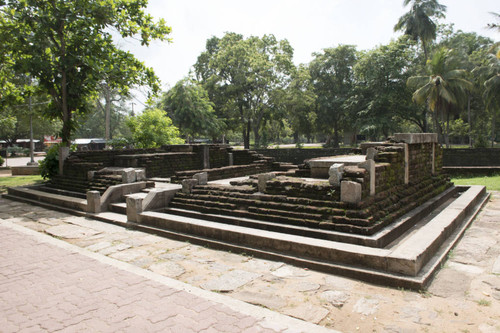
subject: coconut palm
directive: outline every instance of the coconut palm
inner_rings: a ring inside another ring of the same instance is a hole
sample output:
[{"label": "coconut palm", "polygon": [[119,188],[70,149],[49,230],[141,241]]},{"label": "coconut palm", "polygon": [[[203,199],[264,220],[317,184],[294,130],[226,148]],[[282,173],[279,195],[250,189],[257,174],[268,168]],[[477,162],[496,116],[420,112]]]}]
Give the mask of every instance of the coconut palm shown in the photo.
[{"label": "coconut palm", "polygon": [[486,62],[482,65],[475,68],[472,72],[480,83],[483,91],[483,98],[485,102],[486,110],[490,112],[492,116],[492,146],[493,146],[495,135],[495,126],[497,113],[500,109],[500,45],[498,42],[492,49]]},{"label": "coconut palm", "polygon": [[410,36],[413,40],[421,42],[426,62],[428,58],[428,43],[436,38],[437,25],[433,20],[433,18],[443,18],[447,6],[439,4],[437,0],[404,0],[403,2],[404,6],[408,6],[411,2],[411,7],[410,11],[402,16],[394,27],[394,31],[404,31],[405,34]]},{"label": "coconut palm", "polygon": [[422,104],[427,103],[428,107],[433,114],[435,127],[442,143],[443,139],[442,128],[438,118],[440,115],[443,122],[446,118],[447,125],[446,129],[445,138],[446,144],[449,145],[448,141],[449,119],[450,113],[459,108],[466,103],[468,92],[473,89],[473,85],[466,77],[468,72],[463,69],[457,68],[456,64],[451,56],[451,51],[444,48],[437,51],[427,65],[428,76],[416,76],[410,77],[407,81],[408,86],[416,89],[413,95],[413,100],[418,104]]}]

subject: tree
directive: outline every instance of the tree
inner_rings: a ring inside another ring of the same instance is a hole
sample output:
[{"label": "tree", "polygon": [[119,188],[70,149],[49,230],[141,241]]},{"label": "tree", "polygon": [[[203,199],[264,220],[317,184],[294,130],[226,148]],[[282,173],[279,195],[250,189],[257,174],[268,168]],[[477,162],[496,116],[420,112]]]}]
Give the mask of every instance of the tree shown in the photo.
[{"label": "tree", "polygon": [[155,24],[152,17],[144,12],[147,2],[143,0],[68,1],[60,0],[19,0],[17,1],[3,1],[0,10],[0,38],[7,43],[1,49],[3,58],[8,57],[13,61],[7,65],[16,73],[29,73],[50,96],[52,100],[47,113],[50,117],[61,119],[63,124],[61,135],[64,144],[69,146],[71,135],[76,126],[74,114],[89,112],[90,101],[96,97],[101,83],[110,77],[114,78],[112,82],[108,82],[111,88],[115,88],[125,94],[132,85],[149,85],[155,93],[159,88],[158,80],[151,69],[147,67],[130,53],[119,49],[113,43],[112,30],[116,31],[124,38],[136,36],[140,39],[142,45],[148,45],[152,39],[166,40],[166,35],[171,32],[162,19]]},{"label": "tree", "polygon": [[287,117],[293,131],[295,144],[300,144],[299,139],[300,135],[305,135],[309,140],[315,131],[315,125],[317,116],[315,110],[315,105],[316,97],[309,70],[309,67],[305,65],[300,65],[292,72],[290,85],[287,87],[284,101],[287,112]]},{"label": "tree", "polygon": [[428,58],[428,44],[436,38],[436,32],[437,26],[433,19],[443,18],[446,10],[446,6],[439,4],[437,0],[404,0],[403,2],[404,6],[412,5],[410,11],[402,16],[394,27],[394,31],[404,31],[404,34],[409,35],[413,40],[421,42],[425,57],[424,62],[426,62]]},{"label": "tree", "polygon": [[222,39],[215,37],[207,41],[207,50],[201,54],[195,66],[196,74],[208,92],[209,96],[215,104],[217,112],[223,112],[225,120],[228,124],[228,128],[238,128],[242,131],[245,147],[249,149],[250,141],[250,131],[254,133],[255,146],[259,145],[261,128],[267,114],[277,107],[273,92],[287,84],[292,66],[293,50],[287,40],[278,41],[273,35],[265,35],[261,38],[253,36],[245,39],[242,35],[227,32]]},{"label": "tree", "polygon": [[[441,115],[442,120],[446,119],[446,122],[449,126],[449,118],[453,108],[461,107],[466,103],[468,92],[473,89],[472,83],[467,80],[467,71],[456,67],[456,63],[450,55],[452,51],[442,48],[436,52],[428,64],[427,69],[429,75],[423,76],[413,76],[408,79],[407,84],[410,87],[416,89],[413,95],[413,100],[418,104],[422,104],[427,103],[429,108],[433,113],[435,127],[442,143],[442,128],[439,122],[439,115]],[[445,139],[448,146],[448,139],[449,127],[447,125]]]},{"label": "tree", "polygon": [[[486,26],[490,29],[495,29],[500,32],[500,23],[490,23]],[[493,12],[489,13],[494,16],[497,20],[498,21],[500,22],[500,14]]]},{"label": "tree", "polygon": [[399,40],[391,42],[387,45],[382,45],[361,55],[354,69],[357,80],[357,96],[360,103],[358,114],[362,133],[367,134],[375,140],[381,135],[386,137],[400,129],[401,120],[404,119],[414,123],[424,132],[426,125],[425,118],[418,107],[407,102],[411,99],[412,92],[406,85],[407,79],[413,74],[417,56],[410,40],[403,36]]},{"label": "tree", "polygon": [[340,139],[340,131],[346,120],[351,108],[349,101],[353,91],[354,83],[354,79],[353,68],[357,60],[357,52],[354,46],[348,45],[341,45],[335,48],[324,49],[322,53],[313,53],[314,58],[310,65],[310,73],[314,87],[314,91],[317,96],[316,100],[317,120],[318,129],[329,134],[333,133],[333,147],[339,147]]},{"label": "tree", "polygon": [[79,125],[75,132],[75,137],[94,138],[106,138],[108,135],[107,143],[115,137],[124,136],[130,136],[128,128],[125,124],[126,117],[131,113],[129,102],[130,98],[118,95],[116,91],[106,91],[104,86],[103,90],[97,99],[93,103],[92,109],[89,108],[89,112],[83,115],[79,116],[75,119]]},{"label": "tree", "polygon": [[491,113],[492,119],[492,127],[491,144],[493,147],[493,143],[496,136],[495,131],[496,118],[500,109],[500,45],[497,44],[498,52],[493,47],[487,59],[484,64],[476,67],[473,71],[473,73],[481,84],[483,94],[482,96],[484,100],[486,108]]},{"label": "tree", "polygon": [[222,122],[217,119],[213,107],[213,103],[209,100],[208,95],[204,88],[200,84],[189,79],[185,79],[178,82],[174,87],[164,94],[158,106],[165,111],[172,119],[174,125],[178,127],[181,134],[186,137],[186,141],[190,143],[190,138],[201,136],[217,137],[220,133],[222,128]]},{"label": "tree", "polygon": [[166,116],[165,112],[156,108],[154,109],[147,109],[142,114],[135,117],[131,117],[127,120],[127,124],[132,133],[132,138],[134,143],[137,148],[155,148],[170,144],[181,144],[185,142],[179,137],[179,131],[172,123],[170,118]]}]

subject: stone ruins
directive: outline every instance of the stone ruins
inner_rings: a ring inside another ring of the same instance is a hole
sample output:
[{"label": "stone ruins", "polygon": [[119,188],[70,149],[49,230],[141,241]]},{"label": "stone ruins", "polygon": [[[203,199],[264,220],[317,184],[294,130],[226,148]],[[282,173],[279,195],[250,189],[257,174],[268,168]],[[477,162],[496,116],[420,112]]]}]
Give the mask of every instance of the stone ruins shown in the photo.
[{"label": "stone ruins", "polygon": [[92,217],[104,221],[226,250],[236,251],[387,285],[418,289],[424,287],[487,198],[484,186],[456,187],[442,171],[442,152],[435,134],[397,134],[388,141],[362,144],[359,154],[316,158],[307,161],[299,166],[280,162],[248,150],[237,150],[222,145],[184,145],[142,150],[72,152],[64,162],[62,174],[43,185],[9,189],[8,197]]}]

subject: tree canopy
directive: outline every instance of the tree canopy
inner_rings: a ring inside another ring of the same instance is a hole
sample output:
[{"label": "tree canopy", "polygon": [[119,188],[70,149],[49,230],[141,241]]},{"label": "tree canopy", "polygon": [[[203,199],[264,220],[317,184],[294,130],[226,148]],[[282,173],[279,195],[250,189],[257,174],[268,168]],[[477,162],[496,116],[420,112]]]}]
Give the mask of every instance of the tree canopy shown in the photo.
[{"label": "tree canopy", "polygon": [[[54,0],[9,0],[0,2],[0,36],[3,43],[0,58],[10,60],[4,63],[0,71],[0,81],[9,82],[13,73],[26,74],[37,80],[39,86],[51,96],[51,102],[46,112],[50,117],[63,120],[61,135],[64,144],[68,145],[72,134],[76,127],[75,114],[89,112],[90,103],[97,95],[101,82],[106,81],[113,88],[125,93],[134,85],[149,85],[153,93],[159,90],[158,79],[151,68],[147,67],[130,53],[119,49],[114,43],[112,31],[116,32],[123,38],[132,37],[140,39],[142,45],[148,45],[152,39],[166,40],[171,30],[162,19],[155,23],[153,18],[144,12],[147,2],[143,0],[105,0],[101,1],[85,0],[76,1]],[[13,95],[15,92],[11,85],[2,91],[2,95]]]}]

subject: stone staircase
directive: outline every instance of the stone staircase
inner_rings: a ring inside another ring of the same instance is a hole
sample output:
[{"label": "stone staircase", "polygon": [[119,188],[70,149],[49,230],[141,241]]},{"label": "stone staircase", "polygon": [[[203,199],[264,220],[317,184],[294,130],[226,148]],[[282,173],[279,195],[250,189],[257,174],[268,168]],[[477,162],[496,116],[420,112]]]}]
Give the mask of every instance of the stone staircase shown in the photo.
[{"label": "stone staircase", "polygon": [[61,176],[57,176],[53,177],[50,181],[46,183],[46,187],[50,192],[50,189],[62,190],[70,192],[79,193],[84,196],[86,192],[91,190],[98,191],[103,194],[109,186],[116,185],[122,183],[122,177],[119,175],[115,175],[108,172],[96,172],[92,180],[88,180],[84,178],[80,177]]},{"label": "stone staircase", "polygon": [[399,217],[418,206],[450,186],[444,177],[439,177],[408,186],[403,186],[380,193],[358,204],[351,204],[338,201],[338,193],[325,181],[303,181],[289,177],[279,177],[267,183],[266,193],[258,192],[256,179],[252,179],[242,182],[234,182],[230,185],[197,185],[189,194],[178,192],[165,210],[166,213],[198,218],[210,214],[212,220],[223,223],[238,224],[236,219],[242,218],[255,220],[254,227],[269,230],[269,224],[260,224],[256,221],[271,222],[277,225],[281,225],[280,229],[286,231],[286,226],[290,226],[320,230],[327,230],[345,233],[364,235],[372,235],[393,222]]}]

